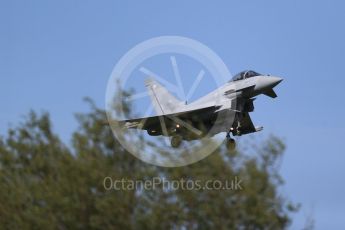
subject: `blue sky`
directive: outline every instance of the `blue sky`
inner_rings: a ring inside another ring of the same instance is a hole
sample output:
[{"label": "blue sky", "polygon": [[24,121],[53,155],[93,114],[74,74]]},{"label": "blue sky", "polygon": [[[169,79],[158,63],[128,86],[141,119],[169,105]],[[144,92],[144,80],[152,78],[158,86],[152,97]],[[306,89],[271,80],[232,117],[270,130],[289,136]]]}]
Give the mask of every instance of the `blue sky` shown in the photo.
[{"label": "blue sky", "polygon": [[273,1],[216,1],[212,2],[190,1],[107,1],[66,0],[54,1],[0,1],[0,106],[0,134],[4,134],[7,128],[18,123],[30,109],[49,111],[56,131],[68,142],[69,134],[78,127],[72,113],[87,111],[89,107],[81,101],[84,96],[92,97],[100,107],[104,107],[105,88],[112,69],[121,56],[138,43],[153,37],[165,35],[175,35],[193,38],[213,49],[224,61],[233,74],[247,68],[284,77],[284,82],[277,87],[278,99],[260,97],[256,102],[256,111],[252,116],[254,122],[265,126],[264,134],[273,133],[284,138],[288,146],[281,169],[286,182],[283,191],[292,200],[303,204],[303,208],[294,218],[293,229],[300,229],[308,215],[312,215],[316,222],[316,229],[341,229],[345,224],[343,216],[345,212],[345,186],[343,182],[345,155],[342,147],[345,111],[343,99],[345,52],[345,1]]}]

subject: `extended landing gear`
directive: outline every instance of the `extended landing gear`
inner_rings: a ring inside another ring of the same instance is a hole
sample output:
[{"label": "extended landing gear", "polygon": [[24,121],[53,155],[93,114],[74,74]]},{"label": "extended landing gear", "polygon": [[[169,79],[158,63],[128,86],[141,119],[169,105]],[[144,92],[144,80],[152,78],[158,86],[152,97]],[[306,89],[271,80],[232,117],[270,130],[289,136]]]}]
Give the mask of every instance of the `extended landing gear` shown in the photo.
[{"label": "extended landing gear", "polygon": [[234,139],[232,137],[231,139],[230,133],[227,133],[226,138],[227,138],[226,145],[227,149],[230,151],[234,151],[236,148],[236,143]]},{"label": "extended landing gear", "polygon": [[182,141],[182,136],[178,135],[174,135],[173,137],[172,135],[171,141],[171,145],[173,148],[177,148],[181,145]]}]

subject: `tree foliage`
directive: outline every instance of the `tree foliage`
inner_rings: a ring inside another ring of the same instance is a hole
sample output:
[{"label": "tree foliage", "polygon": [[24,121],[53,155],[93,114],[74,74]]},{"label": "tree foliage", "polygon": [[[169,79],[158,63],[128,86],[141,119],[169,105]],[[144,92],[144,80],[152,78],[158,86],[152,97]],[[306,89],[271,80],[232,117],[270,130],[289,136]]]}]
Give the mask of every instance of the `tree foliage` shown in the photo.
[{"label": "tree foliage", "polygon": [[[251,149],[256,154],[249,154],[244,150],[231,155],[222,147],[205,159],[192,165],[178,168],[163,168],[144,163],[125,151],[113,136],[109,127],[104,125],[105,112],[92,105],[91,112],[77,116],[80,126],[73,134],[71,146],[66,146],[53,131],[48,113],[38,115],[32,111],[25,122],[10,130],[6,136],[0,139],[0,227],[11,229],[177,229],[284,229],[291,223],[290,214],[297,208],[279,193],[279,189],[283,182],[279,174],[277,165],[284,151],[284,144],[274,136],[261,143],[259,148]],[[116,179],[124,178],[138,181],[149,180],[155,177],[163,178],[167,180],[199,180],[203,182],[210,180],[225,181],[236,177],[243,181],[242,189],[228,190],[200,190],[164,189],[160,187],[154,189],[124,190],[106,189],[104,185],[104,177]]]}]

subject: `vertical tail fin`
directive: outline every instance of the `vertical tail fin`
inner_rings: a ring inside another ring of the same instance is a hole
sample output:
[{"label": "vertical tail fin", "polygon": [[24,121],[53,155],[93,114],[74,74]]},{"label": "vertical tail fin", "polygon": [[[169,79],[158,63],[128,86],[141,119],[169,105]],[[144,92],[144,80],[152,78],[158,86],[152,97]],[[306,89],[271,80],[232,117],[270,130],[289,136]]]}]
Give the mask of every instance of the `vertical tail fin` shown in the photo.
[{"label": "vertical tail fin", "polygon": [[168,92],[166,88],[165,88],[153,79],[149,78],[149,79],[145,80],[145,84],[150,96],[155,110],[157,114],[157,115],[161,115],[173,113],[178,111],[179,108],[185,104],[172,95],[172,94]]}]

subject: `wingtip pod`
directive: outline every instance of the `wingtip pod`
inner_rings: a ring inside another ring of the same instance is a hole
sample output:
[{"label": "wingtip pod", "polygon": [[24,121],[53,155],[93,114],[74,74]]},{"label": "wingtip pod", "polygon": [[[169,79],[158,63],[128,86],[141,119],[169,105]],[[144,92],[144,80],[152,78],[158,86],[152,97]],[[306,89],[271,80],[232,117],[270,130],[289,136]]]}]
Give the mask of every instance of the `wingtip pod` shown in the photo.
[{"label": "wingtip pod", "polygon": [[263,130],[263,126],[255,126],[255,131],[258,132]]},{"label": "wingtip pod", "polygon": [[125,122],[122,127],[123,128],[125,129],[136,128],[139,126],[139,122]]},{"label": "wingtip pod", "polygon": [[108,125],[114,127],[124,127],[126,122],[125,121],[115,120],[109,120],[105,123]]}]

